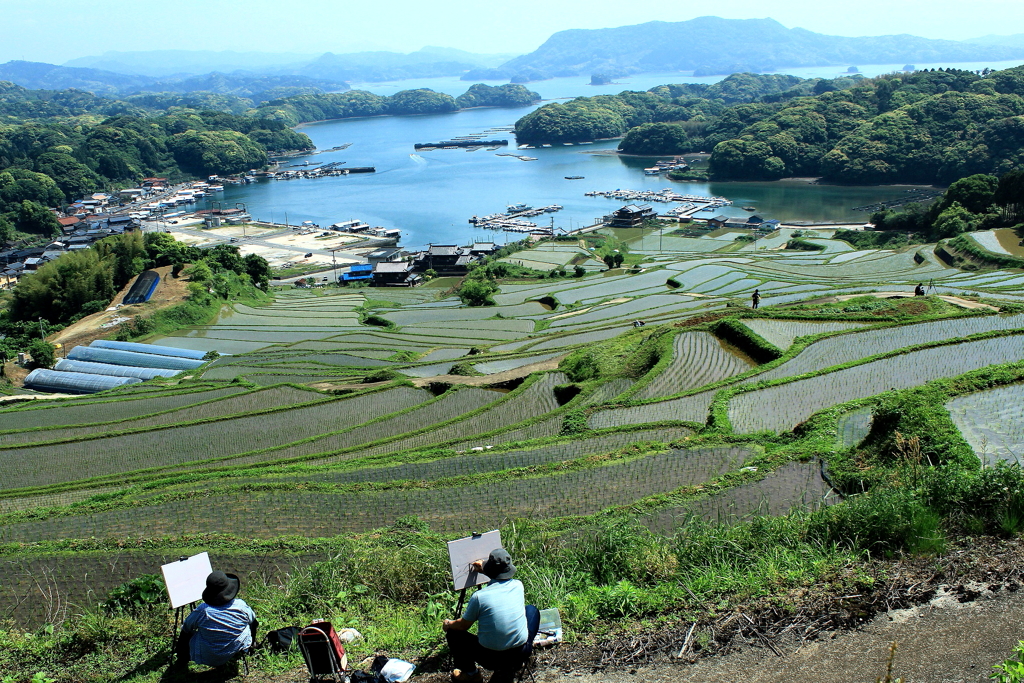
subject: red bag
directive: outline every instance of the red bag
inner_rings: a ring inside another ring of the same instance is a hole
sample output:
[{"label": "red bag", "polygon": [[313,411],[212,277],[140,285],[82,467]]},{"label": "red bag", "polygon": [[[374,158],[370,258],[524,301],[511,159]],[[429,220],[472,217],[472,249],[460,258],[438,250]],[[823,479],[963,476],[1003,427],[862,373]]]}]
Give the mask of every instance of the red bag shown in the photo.
[{"label": "red bag", "polygon": [[298,638],[299,644],[311,676],[322,676],[340,673],[347,670],[347,657],[340,639],[332,624],[326,621],[316,621],[299,632]]}]

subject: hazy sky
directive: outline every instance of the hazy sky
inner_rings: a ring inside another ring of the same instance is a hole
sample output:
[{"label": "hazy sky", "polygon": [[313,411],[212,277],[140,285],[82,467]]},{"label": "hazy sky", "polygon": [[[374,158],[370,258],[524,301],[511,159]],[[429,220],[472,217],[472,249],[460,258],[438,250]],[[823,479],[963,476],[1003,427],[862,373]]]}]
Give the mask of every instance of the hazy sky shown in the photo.
[{"label": "hazy sky", "polygon": [[15,59],[60,63],[76,57],[100,54],[109,50],[197,49],[317,53],[384,49],[409,52],[428,44],[488,53],[525,53],[533,50],[556,31],[571,28],[600,28],[640,23],[653,20],[681,21],[709,14],[730,18],[774,18],[788,27],[800,27],[822,33],[850,36],[907,33],[933,38],[962,39],[984,35],[1024,33],[1024,15],[1021,0],[866,0],[849,2],[793,0],[772,3],[750,0],[719,0],[700,4],[691,0],[657,3],[612,0],[513,0],[509,2],[474,0],[178,0],[166,4],[103,0],[0,0],[0,62]]}]

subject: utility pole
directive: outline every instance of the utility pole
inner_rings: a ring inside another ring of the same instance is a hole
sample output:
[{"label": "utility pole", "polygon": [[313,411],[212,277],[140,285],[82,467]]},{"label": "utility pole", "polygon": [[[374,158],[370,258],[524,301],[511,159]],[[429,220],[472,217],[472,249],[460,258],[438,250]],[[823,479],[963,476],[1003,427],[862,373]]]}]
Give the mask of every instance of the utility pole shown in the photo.
[{"label": "utility pole", "polygon": [[39,326],[41,338],[44,342],[45,341],[45,337],[43,325],[43,319],[41,316],[39,319]]}]

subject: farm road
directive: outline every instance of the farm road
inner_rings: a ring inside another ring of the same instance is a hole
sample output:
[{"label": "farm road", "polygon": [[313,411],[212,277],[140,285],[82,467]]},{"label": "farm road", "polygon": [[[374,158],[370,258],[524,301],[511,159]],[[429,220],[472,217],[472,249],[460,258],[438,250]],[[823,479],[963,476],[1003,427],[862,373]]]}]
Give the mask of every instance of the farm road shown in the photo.
[{"label": "farm road", "polygon": [[894,678],[902,677],[904,683],[972,683],[990,680],[991,667],[1009,657],[1018,640],[1024,639],[1024,594],[1003,592],[985,595],[972,602],[960,603],[953,596],[939,597],[924,605],[879,615],[860,630],[844,632],[799,646],[798,639],[774,641],[784,654],[781,658],[754,641],[741,644],[739,649],[724,656],[701,659],[694,665],[666,664],[627,671],[577,675],[548,671],[537,676],[542,683],[676,683],[691,682],[712,683],[867,683],[884,675],[890,642],[899,643],[892,674]]}]

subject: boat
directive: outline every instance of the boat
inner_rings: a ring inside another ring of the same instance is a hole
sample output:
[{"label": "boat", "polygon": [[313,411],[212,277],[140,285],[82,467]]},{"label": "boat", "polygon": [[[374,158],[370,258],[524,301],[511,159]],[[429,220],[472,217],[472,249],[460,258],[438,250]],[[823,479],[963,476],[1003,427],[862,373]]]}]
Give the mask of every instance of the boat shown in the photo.
[{"label": "boat", "polygon": [[644,168],[644,175],[657,175],[660,173],[661,169],[657,167]]},{"label": "boat", "polygon": [[756,210],[756,208],[751,206],[745,206],[740,208],[744,209],[743,210],[752,212]]},{"label": "boat", "polygon": [[584,176],[574,175],[576,176],[565,176],[565,179],[571,180],[575,180],[584,179]]},{"label": "boat", "polygon": [[512,214],[530,210],[532,208],[530,205],[523,203],[516,203],[518,204],[508,205],[506,213],[508,214]]}]

